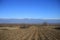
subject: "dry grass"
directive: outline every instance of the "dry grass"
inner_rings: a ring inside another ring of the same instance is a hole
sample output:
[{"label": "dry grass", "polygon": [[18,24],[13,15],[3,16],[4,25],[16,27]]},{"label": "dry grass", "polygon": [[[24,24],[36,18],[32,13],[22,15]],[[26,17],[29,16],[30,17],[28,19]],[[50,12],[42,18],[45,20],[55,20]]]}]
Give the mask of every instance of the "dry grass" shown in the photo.
[{"label": "dry grass", "polygon": [[32,26],[28,28],[23,28],[22,30],[22,28],[11,30],[4,30],[0,29],[0,40],[60,40],[60,30],[53,29],[52,25],[51,27],[49,26],[50,27],[46,26],[48,27],[44,26],[45,27],[39,26],[41,27],[36,26]]}]

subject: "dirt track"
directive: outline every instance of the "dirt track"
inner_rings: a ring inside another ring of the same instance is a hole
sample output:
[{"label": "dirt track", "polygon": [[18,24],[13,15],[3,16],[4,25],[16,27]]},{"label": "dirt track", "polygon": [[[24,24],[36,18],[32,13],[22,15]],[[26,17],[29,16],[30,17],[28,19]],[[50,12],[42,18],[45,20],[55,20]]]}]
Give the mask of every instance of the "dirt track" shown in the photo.
[{"label": "dirt track", "polygon": [[50,29],[52,28],[39,27],[30,27],[32,28],[24,29],[20,29],[8,30],[0,30],[0,40],[60,40],[60,30]]}]

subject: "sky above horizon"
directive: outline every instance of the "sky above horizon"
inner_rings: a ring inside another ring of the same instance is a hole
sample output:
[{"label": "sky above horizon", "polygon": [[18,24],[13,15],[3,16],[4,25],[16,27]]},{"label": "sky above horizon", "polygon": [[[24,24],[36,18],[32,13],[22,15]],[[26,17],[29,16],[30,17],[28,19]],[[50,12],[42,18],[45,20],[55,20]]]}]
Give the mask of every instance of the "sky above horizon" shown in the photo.
[{"label": "sky above horizon", "polygon": [[0,18],[60,18],[60,1],[58,0],[0,0]]}]

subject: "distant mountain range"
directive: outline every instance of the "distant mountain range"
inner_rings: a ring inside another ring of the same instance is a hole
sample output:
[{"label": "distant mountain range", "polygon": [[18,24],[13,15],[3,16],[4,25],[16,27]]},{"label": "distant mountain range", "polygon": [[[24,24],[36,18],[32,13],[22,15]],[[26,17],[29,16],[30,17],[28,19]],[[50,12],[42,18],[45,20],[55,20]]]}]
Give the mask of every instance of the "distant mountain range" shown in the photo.
[{"label": "distant mountain range", "polygon": [[3,23],[14,23],[18,24],[16,23],[20,24],[22,23],[31,24],[37,24],[46,22],[49,23],[60,23],[60,19],[0,19],[0,24]]}]

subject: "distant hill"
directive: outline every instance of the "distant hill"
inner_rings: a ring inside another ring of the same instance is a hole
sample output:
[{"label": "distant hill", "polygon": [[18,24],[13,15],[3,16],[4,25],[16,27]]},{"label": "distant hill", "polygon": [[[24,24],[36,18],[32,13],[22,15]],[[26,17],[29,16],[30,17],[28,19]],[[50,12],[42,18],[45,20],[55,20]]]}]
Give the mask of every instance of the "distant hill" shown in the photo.
[{"label": "distant hill", "polygon": [[23,23],[32,24],[36,24],[45,22],[50,23],[60,23],[60,19],[0,19],[0,23],[16,23],[20,24]]}]

